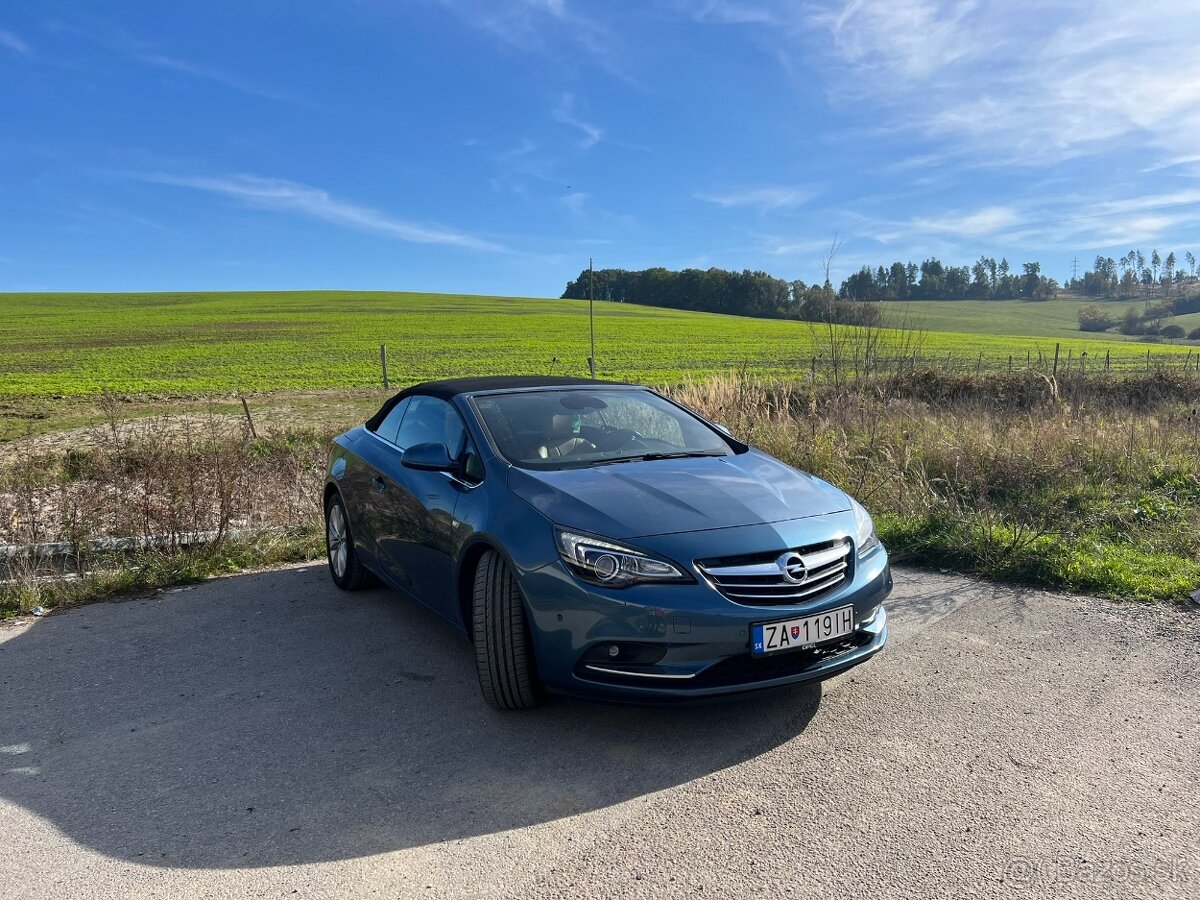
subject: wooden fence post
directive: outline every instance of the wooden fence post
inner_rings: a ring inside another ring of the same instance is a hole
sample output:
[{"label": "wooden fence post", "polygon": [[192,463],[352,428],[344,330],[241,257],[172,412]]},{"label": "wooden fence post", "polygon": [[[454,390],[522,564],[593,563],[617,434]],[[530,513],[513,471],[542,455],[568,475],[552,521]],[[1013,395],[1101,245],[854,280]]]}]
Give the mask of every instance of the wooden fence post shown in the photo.
[{"label": "wooden fence post", "polygon": [[1105,366],[1105,370],[1106,372],[1110,371],[1111,367],[1111,348],[1106,349]]},{"label": "wooden fence post", "polygon": [[1052,376],[1057,376],[1059,365],[1060,351],[1061,347],[1060,343],[1056,343],[1053,365]]},{"label": "wooden fence post", "polygon": [[389,389],[388,365],[386,344],[380,344],[380,352],[382,371],[383,386],[385,390]]},{"label": "wooden fence post", "polygon": [[246,399],[243,394],[241,397],[241,401],[247,422],[251,435],[254,439],[258,438],[256,431]]}]

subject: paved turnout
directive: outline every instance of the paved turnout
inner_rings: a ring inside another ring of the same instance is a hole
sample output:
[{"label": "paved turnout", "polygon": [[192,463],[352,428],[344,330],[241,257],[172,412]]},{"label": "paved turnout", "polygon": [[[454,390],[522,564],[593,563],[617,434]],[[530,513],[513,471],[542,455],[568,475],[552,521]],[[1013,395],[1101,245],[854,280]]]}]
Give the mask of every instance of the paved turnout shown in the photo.
[{"label": "paved turnout", "polygon": [[493,713],[479,698],[467,646],[433,618],[384,590],[349,596],[333,590],[323,569],[310,566],[228,578],[142,600],[93,605],[0,629],[0,890],[2,898],[441,897],[1198,897],[1200,889],[1200,611],[1118,604],[992,586],[957,577],[900,570],[892,603],[893,638],[884,655],[832,681],[738,704],[688,709],[632,709],[559,701],[531,713]]}]

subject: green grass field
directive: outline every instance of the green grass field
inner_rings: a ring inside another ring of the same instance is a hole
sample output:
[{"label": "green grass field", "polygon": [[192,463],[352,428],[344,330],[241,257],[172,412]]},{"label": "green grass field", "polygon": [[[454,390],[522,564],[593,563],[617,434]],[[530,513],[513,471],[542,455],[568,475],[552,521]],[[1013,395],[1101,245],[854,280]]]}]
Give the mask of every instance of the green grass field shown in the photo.
[{"label": "green grass field", "polygon": [[[104,390],[127,395],[195,395],[249,391],[372,387],[380,384],[379,344],[388,344],[392,384],[455,374],[518,373],[584,374],[588,352],[587,303],[575,301],[375,292],[271,292],[263,293],[119,294],[0,294],[0,396],[34,398],[92,396]],[[822,330],[803,323],[690,313],[628,304],[597,303],[596,332],[599,375],[659,383],[745,366],[759,375],[787,376],[807,370],[811,357],[822,352]],[[983,321],[1018,332],[1035,313],[1064,317],[1060,304],[1025,304],[1005,314],[989,303],[932,303],[919,305],[918,328],[954,327],[957,331],[929,331],[922,340],[925,357],[973,366],[981,353],[993,365],[1053,353],[1055,341],[1096,361],[1110,350],[1114,366],[1145,365],[1147,354],[1186,355],[1189,348],[1176,345],[1147,345],[1050,330],[1039,335],[981,334]]]},{"label": "green grass field", "polygon": [[[933,331],[951,331],[990,334],[1005,334],[1044,337],[1072,343],[1088,337],[1079,331],[1077,314],[1080,307],[1096,301],[1088,299],[1072,298],[1037,302],[1016,300],[996,301],[910,301],[884,302],[883,307],[889,322],[906,321],[912,327]],[[1113,301],[1100,303],[1118,321],[1131,305],[1140,312],[1146,306],[1144,302]],[[1200,325],[1200,312],[1170,318],[1170,324],[1178,324],[1188,332]],[[1102,340],[1137,341],[1136,337],[1125,336],[1114,331],[1098,336]]]}]

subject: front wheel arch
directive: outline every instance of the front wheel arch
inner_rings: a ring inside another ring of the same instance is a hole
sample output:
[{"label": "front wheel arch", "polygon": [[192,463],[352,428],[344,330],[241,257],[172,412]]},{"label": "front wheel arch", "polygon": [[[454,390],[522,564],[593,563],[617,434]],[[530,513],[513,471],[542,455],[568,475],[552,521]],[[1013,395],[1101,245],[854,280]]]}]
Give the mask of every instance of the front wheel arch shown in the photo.
[{"label": "front wheel arch", "polygon": [[529,709],[540,704],[544,692],[537,671],[536,653],[526,612],[524,594],[504,555],[492,548],[483,553],[474,570],[472,623],[477,674],[483,698],[491,707],[503,710]]},{"label": "front wheel arch", "polygon": [[518,571],[511,559],[498,542],[485,537],[477,537],[461,554],[457,572],[457,598],[462,627],[469,641],[474,642],[472,622],[473,618],[473,598],[474,582],[479,562],[488,551],[496,552],[512,572]]}]

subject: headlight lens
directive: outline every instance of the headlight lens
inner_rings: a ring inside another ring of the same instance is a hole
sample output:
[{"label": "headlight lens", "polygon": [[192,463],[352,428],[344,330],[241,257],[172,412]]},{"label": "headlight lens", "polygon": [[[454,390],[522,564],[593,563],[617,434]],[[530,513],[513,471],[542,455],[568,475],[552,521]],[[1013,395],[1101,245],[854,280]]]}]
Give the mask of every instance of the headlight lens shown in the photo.
[{"label": "headlight lens", "polygon": [[865,508],[858,502],[851,497],[852,508],[854,512],[856,525],[856,543],[858,550],[858,557],[862,558],[880,546],[881,543],[876,533],[872,518]]},{"label": "headlight lens", "polygon": [[555,536],[561,557],[575,573],[588,582],[609,587],[621,588],[640,582],[653,582],[664,583],[693,581],[673,564],[625,546],[588,535],[556,529]]}]

